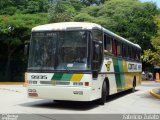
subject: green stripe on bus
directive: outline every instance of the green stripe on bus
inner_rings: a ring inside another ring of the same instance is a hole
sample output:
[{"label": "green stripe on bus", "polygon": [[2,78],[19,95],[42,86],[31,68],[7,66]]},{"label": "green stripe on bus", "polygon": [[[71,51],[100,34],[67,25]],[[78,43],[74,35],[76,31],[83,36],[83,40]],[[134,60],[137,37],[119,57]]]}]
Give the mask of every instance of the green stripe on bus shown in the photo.
[{"label": "green stripe on bus", "polygon": [[123,73],[123,67],[122,60],[114,59],[113,60],[114,67],[116,82],[118,92],[119,90],[120,92],[123,88],[124,80],[124,75],[119,73]]},{"label": "green stripe on bus", "polygon": [[63,74],[62,78],[60,79],[66,81],[70,81],[73,75],[74,74]]},{"label": "green stripe on bus", "polygon": [[125,87],[125,79],[124,74],[123,61],[122,60],[118,60],[120,72],[121,73],[123,74],[120,74],[121,85],[121,89],[124,89]]},{"label": "green stripe on bus", "polygon": [[52,80],[61,80],[61,79],[63,75],[63,73],[55,73],[52,78]]}]

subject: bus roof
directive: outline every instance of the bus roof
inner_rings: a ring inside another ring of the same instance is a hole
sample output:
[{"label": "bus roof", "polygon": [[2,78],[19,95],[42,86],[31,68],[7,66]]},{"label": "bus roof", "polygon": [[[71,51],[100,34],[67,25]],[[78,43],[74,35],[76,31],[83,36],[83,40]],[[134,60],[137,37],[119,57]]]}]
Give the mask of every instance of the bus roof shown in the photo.
[{"label": "bus roof", "polygon": [[142,48],[137,44],[135,44],[120,36],[102,27],[102,26],[95,23],[83,22],[59,22],[61,23],[56,23],[48,24],[37,26],[33,28],[32,27],[32,32],[41,31],[54,31],[69,30],[81,30],[94,29],[98,29],[103,31],[109,35],[110,35],[127,43],[139,48],[140,49]]},{"label": "bus roof", "polygon": [[59,22],[61,23],[56,23],[41,25],[33,28],[32,31],[43,31],[47,30],[45,31],[54,30],[67,30],[74,29],[72,30],[77,29],[90,29],[97,28],[101,28],[101,26],[97,24],[93,23],[81,22]]}]

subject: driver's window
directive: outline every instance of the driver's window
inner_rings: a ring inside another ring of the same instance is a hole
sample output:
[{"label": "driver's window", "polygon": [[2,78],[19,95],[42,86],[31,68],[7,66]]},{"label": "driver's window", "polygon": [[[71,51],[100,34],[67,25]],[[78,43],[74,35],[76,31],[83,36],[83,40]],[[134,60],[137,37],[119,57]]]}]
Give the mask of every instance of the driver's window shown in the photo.
[{"label": "driver's window", "polygon": [[102,42],[103,38],[103,32],[99,30],[93,30],[93,38],[95,41],[99,41]]},{"label": "driver's window", "polygon": [[103,54],[102,50],[103,52],[102,45],[103,44],[93,41],[93,61],[96,61],[98,63],[96,67],[95,65],[96,69],[99,69],[102,63],[103,55]]},{"label": "driver's window", "polygon": [[99,70],[97,69],[100,69],[101,64],[102,66],[103,54],[103,41],[102,43],[103,39],[103,31],[97,30],[93,30],[93,42],[92,46],[93,45],[92,47],[93,51],[92,49],[93,53],[93,61],[97,62],[96,66],[95,67],[94,65],[95,69]]}]

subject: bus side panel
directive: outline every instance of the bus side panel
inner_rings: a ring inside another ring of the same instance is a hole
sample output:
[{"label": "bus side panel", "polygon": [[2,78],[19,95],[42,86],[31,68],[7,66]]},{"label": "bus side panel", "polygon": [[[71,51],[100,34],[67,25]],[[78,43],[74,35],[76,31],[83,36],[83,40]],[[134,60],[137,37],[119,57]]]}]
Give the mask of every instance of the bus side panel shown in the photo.
[{"label": "bus side panel", "polygon": [[104,73],[106,79],[107,77],[109,81],[109,89],[110,87],[109,92],[110,95],[113,94],[117,93],[117,88],[115,75],[114,70],[114,66],[112,58],[109,58],[108,57],[104,58],[104,59],[102,67],[101,72]]},{"label": "bus side panel", "polygon": [[110,89],[110,94],[113,94],[122,91],[130,89],[133,87],[133,82],[135,76],[137,84],[135,85],[139,85],[141,82],[141,70],[142,64],[140,63],[127,61],[123,59],[119,58],[113,58],[105,57],[104,60],[101,72],[104,73],[105,73],[105,77],[109,79]]}]

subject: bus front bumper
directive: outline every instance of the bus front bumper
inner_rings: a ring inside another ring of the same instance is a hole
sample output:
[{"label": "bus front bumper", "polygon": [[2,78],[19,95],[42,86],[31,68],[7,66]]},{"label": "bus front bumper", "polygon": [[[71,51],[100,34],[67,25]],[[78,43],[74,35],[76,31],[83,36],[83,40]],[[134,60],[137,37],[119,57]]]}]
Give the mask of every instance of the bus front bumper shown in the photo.
[{"label": "bus front bumper", "polygon": [[91,95],[93,95],[93,91],[91,87],[70,87],[54,86],[28,86],[28,97],[33,98],[47,99],[58,100],[76,101],[91,101],[95,99],[97,99]]}]

